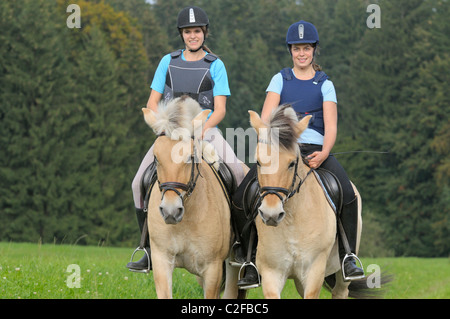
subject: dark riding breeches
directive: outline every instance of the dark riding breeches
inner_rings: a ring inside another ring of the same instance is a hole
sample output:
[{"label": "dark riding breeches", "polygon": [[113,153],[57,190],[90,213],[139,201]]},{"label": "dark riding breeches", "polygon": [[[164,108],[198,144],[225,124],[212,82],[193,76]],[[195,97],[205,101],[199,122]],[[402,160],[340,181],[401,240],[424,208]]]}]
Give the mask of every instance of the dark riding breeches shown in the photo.
[{"label": "dark riding breeches", "polygon": [[[343,205],[347,204],[355,199],[355,194],[352,186],[347,174],[344,169],[338,161],[333,155],[330,155],[322,164],[320,167],[330,171],[335,174],[341,184],[343,192]],[[300,146],[301,152],[303,157],[306,157],[311,154],[317,151],[322,151],[322,145],[308,144],[301,144]]]}]

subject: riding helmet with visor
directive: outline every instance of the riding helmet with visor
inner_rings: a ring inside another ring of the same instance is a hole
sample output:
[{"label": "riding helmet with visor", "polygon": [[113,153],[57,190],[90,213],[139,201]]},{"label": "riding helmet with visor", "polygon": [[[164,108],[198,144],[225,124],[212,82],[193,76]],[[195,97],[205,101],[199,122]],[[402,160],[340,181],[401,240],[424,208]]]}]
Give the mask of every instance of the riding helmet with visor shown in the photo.
[{"label": "riding helmet with visor", "polygon": [[311,23],[302,20],[295,23],[290,26],[287,32],[286,39],[286,43],[288,46],[293,44],[306,43],[314,44],[318,45],[319,41],[319,37],[318,32],[315,26]]},{"label": "riding helmet with visor", "polygon": [[209,20],[206,12],[202,9],[193,5],[192,7],[187,7],[181,10],[178,15],[177,24],[178,29],[186,28],[191,27],[200,27],[204,26],[208,28],[209,24]]}]

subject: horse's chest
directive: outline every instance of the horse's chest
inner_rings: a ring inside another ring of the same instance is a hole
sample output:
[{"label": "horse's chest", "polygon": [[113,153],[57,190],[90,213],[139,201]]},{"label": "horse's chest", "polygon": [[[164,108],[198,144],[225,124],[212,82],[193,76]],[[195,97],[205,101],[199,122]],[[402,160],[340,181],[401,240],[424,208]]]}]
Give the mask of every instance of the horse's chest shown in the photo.
[{"label": "horse's chest", "polygon": [[175,267],[180,268],[185,268],[192,273],[199,275],[201,274],[206,266],[206,260],[208,260],[205,255],[205,251],[197,245],[191,245],[188,247],[185,246],[186,242],[184,242],[182,249],[177,250],[174,256],[175,262]]},{"label": "horse's chest", "polygon": [[287,253],[294,258],[299,254],[299,240],[295,238],[288,238],[290,239],[286,239],[286,246],[285,248]]},{"label": "horse's chest", "polygon": [[[276,260],[283,260],[283,265],[291,265],[297,263],[301,256],[305,254],[306,247],[298,231],[292,231],[288,229],[284,229],[284,230],[276,234],[271,234],[275,236],[270,236],[259,240],[265,241],[264,247],[266,248],[264,253],[271,259]],[[280,243],[284,243],[281,246]]]}]

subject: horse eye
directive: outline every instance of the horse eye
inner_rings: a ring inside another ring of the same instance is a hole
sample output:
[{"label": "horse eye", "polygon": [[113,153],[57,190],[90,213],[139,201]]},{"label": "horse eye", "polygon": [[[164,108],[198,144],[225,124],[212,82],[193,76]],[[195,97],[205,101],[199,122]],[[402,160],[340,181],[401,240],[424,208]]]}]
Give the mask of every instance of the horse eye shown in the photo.
[{"label": "horse eye", "polygon": [[292,162],[290,163],[288,168],[290,169],[294,168],[296,162]]}]

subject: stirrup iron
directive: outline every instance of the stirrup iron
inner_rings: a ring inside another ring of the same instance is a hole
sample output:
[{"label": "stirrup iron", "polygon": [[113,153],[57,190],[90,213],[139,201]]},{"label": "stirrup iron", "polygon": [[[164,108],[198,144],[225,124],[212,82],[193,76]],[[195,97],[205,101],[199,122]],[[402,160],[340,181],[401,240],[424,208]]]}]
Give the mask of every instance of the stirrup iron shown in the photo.
[{"label": "stirrup iron", "polygon": [[147,258],[148,264],[147,269],[135,269],[129,268],[129,271],[139,273],[150,273],[151,269],[151,262],[149,254],[145,248],[141,248],[139,245],[134,251],[131,257],[130,262],[133,262],[134,255],[139,251],[144,251],[145,254]]},{"label": "stirrup iron", "polygon": [[258,278],[258,282],[259,283],[250,285],[244,286],[239,286],[239,289],[246,290],[254,288],[257,288],[261,286],[261,277],[258,270],[256,266],[253,262],[244,262],[241,267],[238,274],[238,281],[241,280],[241,276],[243,269],[244,269],[248,266],[253,267],[256,271]]},{"label": "stirrup iron", "polygon": [[353,253],[347,253],[344,257],[341,264],[341,268],[343,279],[345,282],[359,279],[365,278],[365,274],[357,276],[346,276],[344,268],[344,264],[346,260],[346,259],[353,258],[357,261],[361,269],[364,269],[361,260]]}]

